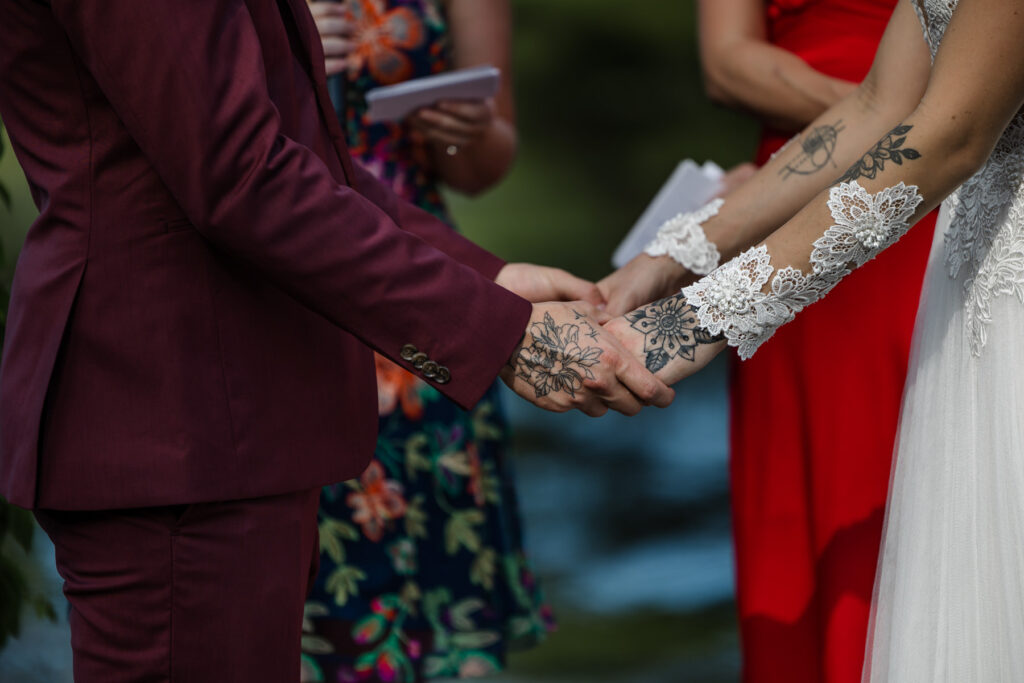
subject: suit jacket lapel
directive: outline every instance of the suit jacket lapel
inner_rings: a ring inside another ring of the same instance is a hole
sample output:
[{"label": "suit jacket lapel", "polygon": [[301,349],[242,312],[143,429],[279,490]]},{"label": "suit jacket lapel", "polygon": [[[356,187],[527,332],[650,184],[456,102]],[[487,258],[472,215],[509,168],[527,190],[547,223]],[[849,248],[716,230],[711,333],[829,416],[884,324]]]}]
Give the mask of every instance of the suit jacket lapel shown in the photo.
[{"label": "suit jacket lapel", "polygon": [[316,97],[324,119],[333,140],[349,184],[353,184],[354,175],[351,160],[340,124],[326,89],[325,59],[320,38],[305,0],[279,0],[279,4],[289,11],[291,17],[283,17],[287,22],[290,18],[295,27],[304,51],[302,57],[307,70],[310,74]]}]

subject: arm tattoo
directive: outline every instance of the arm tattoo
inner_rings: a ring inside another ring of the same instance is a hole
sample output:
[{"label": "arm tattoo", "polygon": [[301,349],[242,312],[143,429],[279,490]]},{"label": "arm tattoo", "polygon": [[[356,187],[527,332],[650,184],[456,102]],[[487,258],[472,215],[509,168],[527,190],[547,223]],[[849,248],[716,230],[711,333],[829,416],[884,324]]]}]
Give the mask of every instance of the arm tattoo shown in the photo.
[{"label": "arm tattoo", "polygon": [[902,165],[904,159],[915,160],[920,158],[921,154],[915,149],[908,147],[904,147],[906,136],[913,126],[901,124],[890,131],[870,150],[860,159],[841,177],[835,183],[836,185],[863,177],[870,179],[874,179],[880,171],[884,170],[886,161],[891,161],[897,165]]},{"label": "arm tattoo", "polygon": [[[557,325],[549,313],[545,313],[543,322],[533,322],[530,327],[530,338],[525,340],[515,358],[516,375],[532,385],[538,398],[553,392],[564,392],[575,398],[575,392],[582,388],[584,379],[595,379],[591,368],[599,364],[603,349],[580,342],[580,326],[572,323]],[[584,321],[591,331],[583,336],[596,339],[598,333],[590,324]],[[574,310],[578,320],[587,317]]]},{"label": "arm tattoo", "polygon": [[801,152],[778,172],[784,181],[793,175],[811,175],[830,165],[836,167],[833,157],[839,133],[844,129],[841,120],[832,125],[823,125],[814,127],[800,142]]},{"label": "arm tattoo", "polygon": [[712,335],[700,325],[695,310],[681,293],[657,301],[627,314],[626,318],[633,328],[644,334],[645,365],[649,371],[656,372],[664,367],[674,356],[691,361],[695,360],[695,351],[698,345],[714,343],[722,339],[722,335]]}]

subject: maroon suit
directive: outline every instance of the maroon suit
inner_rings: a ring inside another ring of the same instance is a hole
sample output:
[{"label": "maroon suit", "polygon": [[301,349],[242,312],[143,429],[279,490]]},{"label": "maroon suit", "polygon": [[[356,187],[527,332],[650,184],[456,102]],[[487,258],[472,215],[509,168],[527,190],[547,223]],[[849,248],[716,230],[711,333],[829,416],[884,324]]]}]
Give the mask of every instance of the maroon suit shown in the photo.
[{"label": "maroon suit", "polygon": [[473,404],[492,382],[524,330],[531,306],[491,282],[503,263],[395,196],[350,162],[326,90],[320,38],[302,0],[0,0],[0,111],[41,212],[26,241],[16,270],[0,377],[0,493],[19,505],[50,510],[109,510],[259,498],[309,490],[358,475],[372,453],[377,421],[371,348],[422,375],[463,407]]}]

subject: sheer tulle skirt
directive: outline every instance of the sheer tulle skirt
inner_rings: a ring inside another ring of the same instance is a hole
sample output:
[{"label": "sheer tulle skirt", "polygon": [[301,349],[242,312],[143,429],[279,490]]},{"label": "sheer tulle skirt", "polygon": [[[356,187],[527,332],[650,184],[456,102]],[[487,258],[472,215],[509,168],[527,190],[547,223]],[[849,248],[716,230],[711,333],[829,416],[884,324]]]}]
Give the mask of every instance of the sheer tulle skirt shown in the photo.
[{"label": "sheer tulle skirt", "polygon": [[[1006,683],[1024,681],[1024,306],[1014,295],[993,298],[988,342],[979,358],[971,355],[964,328],[963,277],[951,279],[945,269],[942,237],[949,223],[946,209],[940,214],[919,311],[896,448],[883,545],[878,569],[863,679],[864,683]],[[884,304],[880,301],[878,320],[861,322],[865,345],[871,343],[871,326],[885,323]]]}]

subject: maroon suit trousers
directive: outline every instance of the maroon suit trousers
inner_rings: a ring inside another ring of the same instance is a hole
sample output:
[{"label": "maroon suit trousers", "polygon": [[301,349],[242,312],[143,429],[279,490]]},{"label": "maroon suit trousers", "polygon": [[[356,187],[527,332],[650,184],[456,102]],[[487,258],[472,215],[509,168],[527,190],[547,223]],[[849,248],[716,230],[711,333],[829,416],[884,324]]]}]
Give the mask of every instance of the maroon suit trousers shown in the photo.
[{"label": "maroon suit trousers", "polygon": [[318,564],[317,515],[319,488],[290,494],[241,501],[97,512],[35,511],[38,520],[55,544],[57,564],[71,608],[70,621],[76,683],[285,683],[298,681],[303,603]]}]

